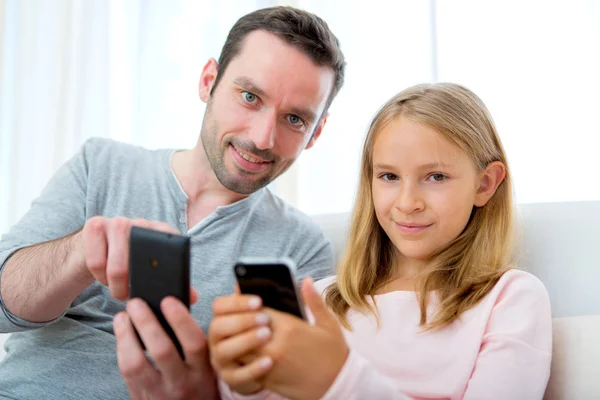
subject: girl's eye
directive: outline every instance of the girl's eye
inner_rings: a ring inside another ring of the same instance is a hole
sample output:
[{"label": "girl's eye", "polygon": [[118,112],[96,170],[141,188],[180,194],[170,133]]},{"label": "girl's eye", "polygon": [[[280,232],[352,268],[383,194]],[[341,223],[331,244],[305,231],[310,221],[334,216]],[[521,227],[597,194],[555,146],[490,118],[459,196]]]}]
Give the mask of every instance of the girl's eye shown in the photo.
[{"label": "girl's eye", "polygon": [[398,180],[398,177],[396,175],[389,173],[385,173],[380,176],[380,178],[386,181],[394,181]]},{"label": "girl's eye", "polygon": [[300,127],[304,125],[304,121],[299,117],[295,115],[289,115],[287,118],[290,123],[295,126]]},{"label": "girl's eye", "polygon": [[428,178],[429,181],[436,182],[441,182],[447,179],[447,178],[444,174],[438,173],[434,173],[436,174],[431,174]]},{"label": "girl's eye", "polygon": [[243,99],[246,103],[253,104],[256,102],[257,98],[258,97],[254,94],[250,92],[245,91],[243,92],[242,93]]}]

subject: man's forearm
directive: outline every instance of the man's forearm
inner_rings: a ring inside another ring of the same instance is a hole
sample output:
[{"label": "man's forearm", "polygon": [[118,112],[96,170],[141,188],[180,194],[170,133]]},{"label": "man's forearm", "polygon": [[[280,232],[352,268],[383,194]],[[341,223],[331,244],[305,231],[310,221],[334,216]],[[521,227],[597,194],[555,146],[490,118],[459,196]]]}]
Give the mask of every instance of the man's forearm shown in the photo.
[{"label": "man's forearm", "polygon": [[87,270],[85,264],[81,234],[78,232],[63,238],[24,248],[16,252],[7,260],[2,273],[0,290],[5,307],[14,315],[22,319],[32,322],[46,322],[52,320],[61,315],[64,311],[78,295],[94,281],[93,277]]}]

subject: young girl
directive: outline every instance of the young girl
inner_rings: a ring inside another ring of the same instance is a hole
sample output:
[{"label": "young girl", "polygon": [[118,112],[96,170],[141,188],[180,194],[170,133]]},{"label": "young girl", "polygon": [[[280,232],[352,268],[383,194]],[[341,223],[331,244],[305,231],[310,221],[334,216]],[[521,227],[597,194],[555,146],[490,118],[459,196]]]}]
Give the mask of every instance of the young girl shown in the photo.
[{"label": "young girl", "polygon": [[222,398],[379,399],[542,399],[549,376],[551,357],[551,315],[548,295],[542,283],[530,274],[510,267],[513,212],[510,177],[506,156],[489,113],[480,99],[470,91],[453,83],[413,86],[391,99],[374,118],[365,141],[360,180],[345,256],[334,277],[313,284],[305,279],[301,293],[315,320],[313,325],[283,313],[261,308],[259,299],[237,294],[219,299],[214,303],[215,316],[208,335],[212,362],[221,379],[220,385]]}]

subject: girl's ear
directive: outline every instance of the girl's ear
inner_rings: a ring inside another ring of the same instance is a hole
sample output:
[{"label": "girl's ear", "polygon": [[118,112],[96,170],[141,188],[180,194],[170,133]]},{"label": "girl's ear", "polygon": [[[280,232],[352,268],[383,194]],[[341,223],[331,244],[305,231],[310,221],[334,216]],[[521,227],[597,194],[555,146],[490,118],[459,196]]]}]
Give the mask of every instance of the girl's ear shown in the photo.
[{"label": "girl's ear", "polygon": [[503,182],[506,176],[506,168],[504,164],[498,160],[487,165],[486,169],[483,172],[480,177],[479,184],[475,198],[474,205],[478,207],[484,206],[492,197],[501,183]]}]

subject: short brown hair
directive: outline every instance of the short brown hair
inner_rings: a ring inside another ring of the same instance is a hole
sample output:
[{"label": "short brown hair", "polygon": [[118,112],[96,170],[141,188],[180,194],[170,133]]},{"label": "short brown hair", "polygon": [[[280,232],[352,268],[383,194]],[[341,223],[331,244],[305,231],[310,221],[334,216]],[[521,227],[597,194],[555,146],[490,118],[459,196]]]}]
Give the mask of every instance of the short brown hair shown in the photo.
[{"label": "short brown hair", "polygon": [[306,11],[286,6],[277,6],[279,7],[264,8],[250,13],[240,18],[231,29],[222,50],[218,61],[219,71],[212,92],[216,88],[228,65],[241,52],[241,44],[248,34],[256,30],[261,30],[273,34],[304,53],[317,65],[331,68],[335,75],[334,87],[328,98],[325,109],[326,111],[344,83],[345,59],[339,46],[339,42],[327,25],[320,17]]}]

